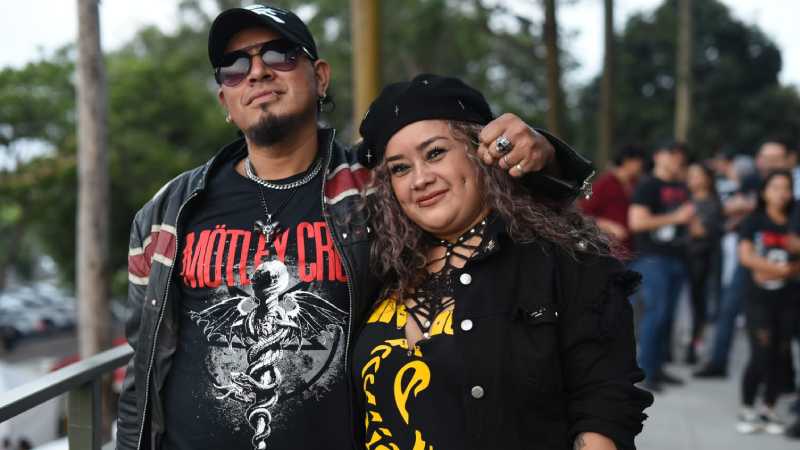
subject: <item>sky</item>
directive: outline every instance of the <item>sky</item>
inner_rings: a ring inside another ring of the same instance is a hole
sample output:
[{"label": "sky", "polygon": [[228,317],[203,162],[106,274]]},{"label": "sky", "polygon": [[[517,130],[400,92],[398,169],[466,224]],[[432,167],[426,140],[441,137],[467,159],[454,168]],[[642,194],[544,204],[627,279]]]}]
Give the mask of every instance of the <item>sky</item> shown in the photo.
[{"label": "sky", "polygon": [[[0,0],[2,11],[0,18],[0,67],[12,66],[19,67],[30,61],[38,59],[42,54],[75,40],[77,31],[76,0],[40,0],[33,2],[13,0]],[[800,28],[796,23],[797,0],[721,0],[733,10],[733,15],[746,23],[759,25],[762,30],[778,44],[782,51],[784,66],[780,76],[781,81],[800,87]],[[570,37],[566,42],[566,46],[581,66],[569,75],[568,82],[583,83],[599,73],[602,64],[603,20],[603,0],[575,0],[573,5],[559,7],[559,24]],[[102,0],[100,4],[102,45],[105,50],[112,50],[127,42],[141,26],[154,25],[167,31],[175,29],[178,0]],[[634,13],[652,11],[663,0],[616,0],[615,29],[621,30],[627,17]],[[540,8],[531,6],[535,0],[485,0],[505,4],[515,11],[525,15],[540,17]]]}]

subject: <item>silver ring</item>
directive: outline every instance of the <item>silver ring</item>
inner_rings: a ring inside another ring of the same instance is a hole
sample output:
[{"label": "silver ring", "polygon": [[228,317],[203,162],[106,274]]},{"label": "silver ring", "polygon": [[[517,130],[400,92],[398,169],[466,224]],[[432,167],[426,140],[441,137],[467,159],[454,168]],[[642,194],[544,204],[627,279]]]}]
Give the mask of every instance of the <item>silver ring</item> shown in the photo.
[{"label": "silver ring", "polygon": [[517,163],[514,167],[518,170],[520,174],[524,173],[524,170],[521,164],[522,163]]},{"label": "silver ring", "polygon": [[506,137],[501,135],[496,141],[497,151],[501,154],[505,154],[509,152],[513,147],[513,143]]},{"label": "silver ring", "polygon": [[502,157],[504,162],[506,166],[507,167],[511,167],[511,163],[510,165],[508,158],[508,154],[506,154]]}]

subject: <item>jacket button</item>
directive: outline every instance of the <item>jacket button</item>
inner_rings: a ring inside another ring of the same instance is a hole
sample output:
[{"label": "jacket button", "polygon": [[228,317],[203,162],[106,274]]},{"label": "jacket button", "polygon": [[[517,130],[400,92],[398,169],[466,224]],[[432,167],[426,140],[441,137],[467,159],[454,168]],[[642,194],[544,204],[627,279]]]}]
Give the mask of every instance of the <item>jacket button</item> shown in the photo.
[{"label": "jacket button", "polygon": [[471,393],[472,397],[476,399],[480,399],[484,396],[485,392],[483,388],[480,386],[473,386],[471,389]]},{"label": "jacket button", "polygon": [[466,319],[462,321],[461,320],[460,326],[463,331],[470,331],[473,327],[473,323],[470,319]]},{"label": "jacket button", "polygon": [[459,280],[463,285],[468,285],[471,283],[472,279],[471,275],[467,273],[464,273],[460,275]]},{"label": "jacket button", "polygon": [[151,305],[154,306],[156,306],[157,302],[156,299],[152,299],[151,301]]}]

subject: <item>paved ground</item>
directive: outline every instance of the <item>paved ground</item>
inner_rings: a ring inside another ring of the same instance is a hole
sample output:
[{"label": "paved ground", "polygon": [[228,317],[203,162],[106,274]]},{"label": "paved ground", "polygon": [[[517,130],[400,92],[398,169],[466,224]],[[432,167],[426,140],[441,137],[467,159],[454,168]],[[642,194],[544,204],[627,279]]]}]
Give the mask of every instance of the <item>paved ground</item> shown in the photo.
[{"label": "paved ground", "polygon": [[[643,432],[637,440],[639,450],[800,450],[800,441],[791,441],[781,436],[761,435],[742,436],[735,431],[736,414],[739,406],[739,383],[748,352],[744,337],[740,331],[733,350],[730,377],[725,380],[697,380],[690,377],[690,368],[681,364],[670,365],[669,370],[684,377],[688,381],[685,386],[670,389],[657,396],[654,406],[647,411],[650,417],[647,421]],[[77,345],[73,335],[65,334],[44,339],[26,342],[10,354],[0,354],[0,361],[12,364],[29,366],[47,364],[58,358],[74,353]],[[687,309],[682,305],[678,315],[676,341],[682,341],[686,335]],[[790,416],[786,411],[792,398],[786,396],[778,406],[786,418]],[[679,351],[676,356],[683,357]]]},{"label": "paved ground", "polygon": [[[749,351],[743,334],[740,330],[733,349],[729,377],[725,380],[698,380],[690,377],[690,367],[680,364],[669,365],[670,372],[681,375],[688,382],[685,386],[672,388],[657,396],[653,407],[646,411],[650,417],[647,421],[643,432],[637,440],[638,449],[646,450],[800,450],[800,440],[790,440],[784,437],[763,434],[753,435],[741,435],[735,431],[736,415],[739,407],[741,374]],[[783,417],[791,418],[787,410],[793,397],[787,395],[777,406]],[[685,323],[686,313],[683,309],[679,314],[678,336],[685,336],[685,330],[679,325]]]}]

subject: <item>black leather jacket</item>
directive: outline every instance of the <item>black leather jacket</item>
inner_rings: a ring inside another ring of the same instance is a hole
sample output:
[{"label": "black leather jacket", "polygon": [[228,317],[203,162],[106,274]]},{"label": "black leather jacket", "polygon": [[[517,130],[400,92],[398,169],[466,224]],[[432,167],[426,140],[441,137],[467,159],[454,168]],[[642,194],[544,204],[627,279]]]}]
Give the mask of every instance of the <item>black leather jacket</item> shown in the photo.
[{"label": "black leather jacket", "polygon": [[[128,301],[129,317],[126,324],[126,335],[135,352],[128,366],[119,401],[117,448],[121,450],[157,449],[164,432],[164,410],[161,392],[171,366],[172,356],[176,350],[178,315],[177,286],[173,283],[174,275],[172,269],[180,243],[182,219],[197,197],[203,194],[209,174],[225,161],[242,156],[243,139],[239,139],[225,147],[204,165],[183,173],[165,185],[136,215],[132,223],[129,253],[129,286]],[[358,164],[355,154],[334,141],[335,130],[320,129],[319,142],[327,168],[321,194],[323,215],[331,232],[348,278],[350,320],[345,342],[348,356],[351,348],[352,327],[360,324],[377,293],[379,286],[369,267],[369,246],[371,230],[367,225],[366,209],[356,207],[361,202],[360,192],[368,178],[368,170]],[[556,156],[564,178],[558,179],[541,174],[528,175],[525,181],[534,190],[552,200],[568,202],[588,186],[587,180],[593,173],[591,164],[558,139],[543,132],[556,149]]]}]

